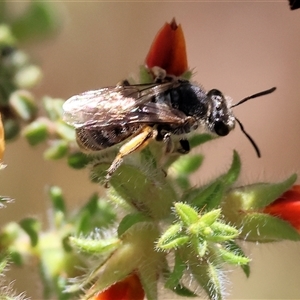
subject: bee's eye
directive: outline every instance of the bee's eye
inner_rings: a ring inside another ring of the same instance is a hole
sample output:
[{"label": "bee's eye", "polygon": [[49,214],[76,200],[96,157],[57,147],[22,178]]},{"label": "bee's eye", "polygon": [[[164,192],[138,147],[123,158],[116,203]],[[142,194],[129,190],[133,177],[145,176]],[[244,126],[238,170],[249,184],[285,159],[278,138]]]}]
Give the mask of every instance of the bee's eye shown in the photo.
[{"label": "bee's eye", "polygon": [[216,121],[214,125],[214,130],[216,134],[220,136],[224,136],[228,135],[229,131],[229,128],[228,127],[224,122],[220,121]]}]

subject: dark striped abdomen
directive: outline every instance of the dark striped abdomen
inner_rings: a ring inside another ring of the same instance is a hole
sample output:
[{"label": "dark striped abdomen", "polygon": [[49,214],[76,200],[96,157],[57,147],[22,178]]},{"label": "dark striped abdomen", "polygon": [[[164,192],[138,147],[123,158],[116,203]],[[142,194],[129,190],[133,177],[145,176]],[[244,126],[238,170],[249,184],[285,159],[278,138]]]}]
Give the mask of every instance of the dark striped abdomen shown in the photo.
[{"label": "dark striped abdomen", "polygon": [[76,129],[76,139],[79,146],[83,151],[88,152],[100,151],[105,149],[116,145],[122,142],[126,139],[132,135],[142,127],[142,125],[135,125],[132,124],[128,125],[120,125],[108,126],[104,129],[95,127],[84,127]]}]

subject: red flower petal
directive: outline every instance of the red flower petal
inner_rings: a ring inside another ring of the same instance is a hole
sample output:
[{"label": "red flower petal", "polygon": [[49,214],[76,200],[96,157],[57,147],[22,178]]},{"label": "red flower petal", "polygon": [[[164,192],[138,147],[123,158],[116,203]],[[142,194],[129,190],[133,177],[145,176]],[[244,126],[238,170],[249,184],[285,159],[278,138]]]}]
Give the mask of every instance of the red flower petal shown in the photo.
[{"label": "red flower petal", "polygon": [[144,291],[139,278],[136,274],[131,274],[123,280],[119,282],[118,282],[111,286],[106,290],[98,294],[91,299],[92,300],[143,300],[144,298]]},{"label": "red flower petal", "polygon": [[286,192],[279,198],[265,208],[263,212],[280,218],[288,222],[296,229],[300,232],[300,185],[296,185]]},{"label": "red flower petal", "polygon": [[183,31],[181,25],[177,25],[177,24],[174,18],[171,23],[167,23],[160,29],[155,38],[151,46],[146,59],[146,66],[150,69],[157,66],[163,69],[170,75],[180,76],[181,75],[188,70],[187,60],[186,49],[185,41]]}]

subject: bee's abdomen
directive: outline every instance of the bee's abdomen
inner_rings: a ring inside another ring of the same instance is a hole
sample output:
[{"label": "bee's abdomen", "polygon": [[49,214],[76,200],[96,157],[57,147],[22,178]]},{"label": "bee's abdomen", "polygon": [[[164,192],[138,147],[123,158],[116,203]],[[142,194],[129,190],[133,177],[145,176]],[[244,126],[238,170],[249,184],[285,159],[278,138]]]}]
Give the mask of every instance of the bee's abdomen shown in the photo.
[{"label": "bee's abdomen", "polygon": [[111,126],[108,128],[94,128],[96,127],[90,128],[84,127],[76,129],[76,139],[79,146],[83,151],[87,152],[91,152],[100,151],[105,149],[116,145],[122,142],[127,138],[134,134],[141,126],[139,125],[133,126],[135,125],[117,125],[115,126]]}]

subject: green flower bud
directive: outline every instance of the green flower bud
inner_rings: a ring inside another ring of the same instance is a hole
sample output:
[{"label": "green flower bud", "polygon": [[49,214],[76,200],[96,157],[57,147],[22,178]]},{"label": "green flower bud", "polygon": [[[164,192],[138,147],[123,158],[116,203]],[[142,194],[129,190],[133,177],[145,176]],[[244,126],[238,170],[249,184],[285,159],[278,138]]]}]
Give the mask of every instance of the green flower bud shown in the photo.
[{"label": "green flower bud", "polygon": [[184,224],[184,225],[188,226],[198,221],[199,218],[198,213],[198,212],[190,206],[186,204],[182,203],[175,203],[175,209],[178,216]]},{"label": "green flower bud", "polygon": [[46,124],[41,120],[36,120],[30,124],[23,130],[23,134],[31,146],[32,145],[36,145],[46,140],[48,136],[48,128]]},{"label": "green flower bud", "polygon": [[42,77],[42,73],[40,68],[36,66],[32,65],[30,65],[22,68],[16,73],[13,80],[16,85],[20,88],[24,88],[25,89],[30,88],[34,86],[40,81]]},{"label": "green flower bud", "polygon": [[29,92],[24,90],[17,90],[11,94],[9,100],[9,104],[10,106],[18,117],[25,121],[29,121],[33,119],[37,112],[37,106],[34,100],[34,99],[33,95]]},{"label": "green flower bud", "polygon": [[83,238],[69,237],[71,244],[79,250],[84,252],[85,253],[103,255],[107,255],[117,249],[121,242],[118,238],[117,238],[95,239],[88,238],[86,239]]},{"label": "green flower bud", "polygon": [[68,144],[66,141],[62,140],[55,140],[57,141],[52,141],[51,146],[45,151],[43,156],[44,156],[45,159],[53,160],[62,158],[63,157],[67,154],[68,150]]},{"label": "green flower bud", "polygon": [[68,157],[68,165],[73,168],[76,169],[81,169],[85,167],[90,161],[89,157],[85,154],[81,152],[77,152],[70,154]]},{"label": "green flower bud", "polygon": [[15,138],[16,138],[20,131],[21,130],[20,125],[17,121],[17,120],[11,118],[9,119],[4,119],[3,122],[4,132],[5,140],[9,141],[14,139]]},{"label": "green flower bud", "polygon": [[48,190],[48,194],[52,203],[52,208],[53,206],[54,211],[60,211],[64,213],[66,212],[65,201],[61,188],[57,186],[51,186]]},{"label": "green flower bud", "polygon": [[14,45],[16,41],[9,27],[10,26],[4,25],[6,24],[1,24],[0,27],[0,46],[1,44],[8,45]]}]

